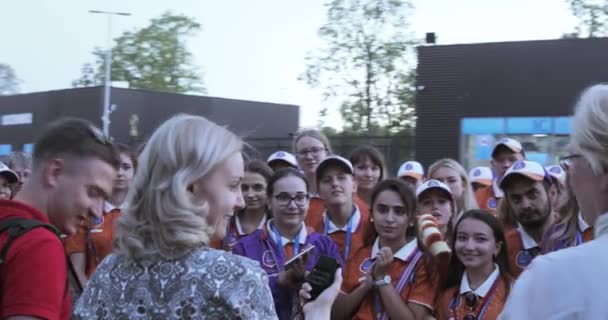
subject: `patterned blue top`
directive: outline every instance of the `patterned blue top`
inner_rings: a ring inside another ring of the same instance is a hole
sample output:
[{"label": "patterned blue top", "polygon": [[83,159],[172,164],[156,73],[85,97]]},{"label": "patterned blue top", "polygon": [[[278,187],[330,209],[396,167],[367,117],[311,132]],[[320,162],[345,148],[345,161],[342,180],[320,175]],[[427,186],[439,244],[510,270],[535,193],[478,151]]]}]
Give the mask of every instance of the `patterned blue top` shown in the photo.
[{"label": "patterned blue top", "polygon": [[200,248],[177,260],[167,260],[158,255],[148,256],[136,262],[127,262],[122,255],[113,254],[105,258],[89,281],[74,310],[74,318],[79,319],[277,319],[266,272],[262,271],[258,263],[247,258],[208,248]]}]

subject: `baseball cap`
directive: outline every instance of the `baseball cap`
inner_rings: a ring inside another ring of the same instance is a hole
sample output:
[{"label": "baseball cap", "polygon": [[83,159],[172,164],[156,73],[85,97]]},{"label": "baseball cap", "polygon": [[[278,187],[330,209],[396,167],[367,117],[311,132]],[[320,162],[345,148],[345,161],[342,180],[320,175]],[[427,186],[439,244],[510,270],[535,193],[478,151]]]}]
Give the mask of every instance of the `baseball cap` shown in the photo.
[{"label": "baseball cap", "polygon": [[536,162],[532,161],[521,160],[517,161],[508,169],[500,182],[500,188],[504,189],[509,177],[512,177],[517,175],[524,176],[534,181],[539,182],[545,180],[550,181],[550,177],[543,167],[543,166]]},{"label": "baseball cap", "polygon": [[340,156],[336,155],[330,155],[320,162],[316,170],[316,176],[317,182],[319,182],[324,171],[327,167],[333,164],[337,165],[343,168],[346,172],[350,174],[354,174],[354,170],[352,165],[350,161]]},{"label": "baseball cap", "polygon": [[471,183],[479,183],[487,186],[492,185],[493,175],[492,170],[488,167],[480,166],[472,169],[469,174],[469,178]]},{"label": "baseball cap", "polygon": [[419,186],[416,190],[416,197],[419,198],[424,193],[432,189],[439,189],[445,191],[449,196],[452,201],[453,197],[451,191],[448,186],[441,182],[441,181],[433,179],[429,179]]},{"label": "baseball cap", "polygon": [[270,164],[271,162],[278,161],[284,161],[288,163],[290,165],[296,168],[298,167],[297,161],[294,155],[288,152],[284,151],[276,151],[269,156],[267,160],[267,164]]},{"label": "baseball cap", "polygon": [[4,163],[0,162],[0,174],[6,178],[7,179],[9,183],[14,183],[18,181],[19,181],[19,176],[7,166]]},{"label": "baseball cap", "polygon": [[520,153],[524,154],[523,148],[522,144],[518,141],[514,139],[510,138],[501,138],[495,145],[491,155],[493,158],[496,156],[496,152],[499,147],[502,146],[506,147],[512,151],[516,153]]},{"label": "baseball cap", "polygon": [[407,161],[401,165],[398,171],[397,176],[398,177],[410,176],[418,180],[422,180],[424,176],[424,170],[422,166],[419,162],[415,161]]},{"label": "baseball cap", "polygon": [[561,184],[565,184],[566,182],[566,172],[558,165],[552,165],[545,167],[545,169],[549,175],[555,179]]}]

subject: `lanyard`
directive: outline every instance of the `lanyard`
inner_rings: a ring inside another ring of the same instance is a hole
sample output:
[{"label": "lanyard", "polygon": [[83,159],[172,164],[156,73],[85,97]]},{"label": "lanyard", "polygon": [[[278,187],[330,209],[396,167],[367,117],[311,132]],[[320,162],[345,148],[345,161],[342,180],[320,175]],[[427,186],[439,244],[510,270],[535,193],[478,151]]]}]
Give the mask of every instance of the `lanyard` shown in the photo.
[{"label": "lanyard", "polygon": [[[356,206],[353,210],[353,211],[347,220],[347,224],[346,237],[344,252],[344,263],[346,263],[348,259],[350,252],[351,241],[352,235],[352,221],[354,216],[357,209]],[[327,214],[325,215],[324,224],[324,235],[328,237],[329,226],[330,220]]]},{"label": "lanyard", "polygon": [[[276,227],[272,226],[272,229],[274,233],[277,244],[279,248],[279,251],[283,257],[285,257],[284,252],[283,244],[282,241],[282,237],[280,233],[276,228]],[[294,246],[293,253],[294,256],[298,254],[299,252],[300,240],[299,242],[300,233],[299,231],[293,242],[294,242]]]},{"label": "lanyard", "polygon": [[[405,261],[410,261],[407,267],[402,273],[398,282],[395,289],[399,296],[405,287],[406,283],[411,284],[414,282],[415,275],[414,270],[417,264],[422,257],[422,253],[416,248]],[[385,312],[383,310],[379,293],[375,291],[374,296],[374,307],[375,311],[376,319],[387,320],[389,315]]]},{"label": "lanyard", "polygon": [[[490,295],[489,293],[487,300],[486,298],[479,314],[477,315],[477,319],[478,319],[482,320],[496,292],[499,280],[500,280],[500,274],[496,279],[490,290]],[[457,302],[456,299],[462,299],[460,296],[459,292],[457,290],[457,297],[453,297],[449,305],[454,307],[450,308],[454,319],[459,319],[456,313],[456,309],[457,309],[460,302]]]},{"label": "lanyard", "polygon": [[575,246],[577,246],[583,244],[582,232],[579,231],[581,230],[577,231],[575,241]]}]

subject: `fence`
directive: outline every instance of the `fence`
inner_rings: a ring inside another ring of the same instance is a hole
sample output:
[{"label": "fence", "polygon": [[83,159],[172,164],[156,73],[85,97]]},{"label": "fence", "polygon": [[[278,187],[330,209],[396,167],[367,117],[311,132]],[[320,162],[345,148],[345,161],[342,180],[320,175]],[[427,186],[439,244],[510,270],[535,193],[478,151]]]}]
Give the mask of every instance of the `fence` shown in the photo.
[{"label": "fence", "polygon": [[[415,159],[415,141],[414,136],[408,135],[398,135],[394,136],[337,136],[329,137],[334,153],[347,157],[353,149],[360,146],[367,145],[371,145],[377,148],[385,157],[388,172],[388,176],[394,176],[399,166],[405,161]],[[248,154],[255,158],[265,159],[272,153],[276,151],[281,150],[292,152],[292,138],[287,137],[285,138],[257,138],[247,139],[247,143],[255,150],[249,150]]]}]

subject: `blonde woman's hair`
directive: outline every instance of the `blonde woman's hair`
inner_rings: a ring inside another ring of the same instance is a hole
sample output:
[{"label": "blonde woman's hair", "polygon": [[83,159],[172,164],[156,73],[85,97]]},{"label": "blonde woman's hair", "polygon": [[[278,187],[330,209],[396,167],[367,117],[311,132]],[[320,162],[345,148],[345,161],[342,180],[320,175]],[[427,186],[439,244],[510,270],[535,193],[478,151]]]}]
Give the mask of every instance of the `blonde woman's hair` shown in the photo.
[{"label": "blonde woman's hair", "polygon": [[571,147],[582,154],[589,162],[595,174],[605,173],[608,167],[608,84],[598,84],[588,88],[582,93],[576,106],[571,125],[572,130],[571,135]]},{"label": "blonde woman's hair", "polygon": [[434,174],[438,169],[443,168],[449,168],[455,170],[461,178],[463,185],[463,191],[461,199],[457,200],[456,203],[458,207],[459,212],[455,212],[457,216],[460,212],[464,212],[475,209],[479,209],[479,207],[467,173],[463,167],[456,161],[452,159],[448,158],[444,158],[437,161],[430,166],[428,170],[428,177],[432,179]]},{"label": "blonde woman's hair", "polygon": [[117,253],[126,255],[127,259],[136,260],[148,254],[158,254],[167,259],[178,258],[196,248],[208,245],[215,230],[205,222],[209,211],[208,203],[194,204],[189,197],[187,189],[191,184],[213,172],[223,162],[234,153],[242,151],[243,141],[230,131],[200,116],[181,114],[171,118],[158,127],[147,142],[138,159],[139,166],[127,198],[125,211],[117,223],[116,228],[115,249]]}]

